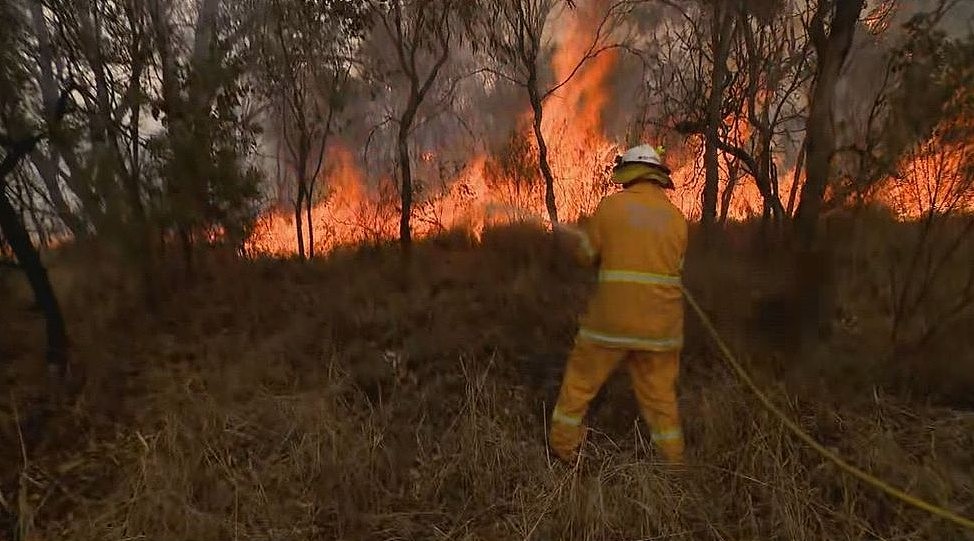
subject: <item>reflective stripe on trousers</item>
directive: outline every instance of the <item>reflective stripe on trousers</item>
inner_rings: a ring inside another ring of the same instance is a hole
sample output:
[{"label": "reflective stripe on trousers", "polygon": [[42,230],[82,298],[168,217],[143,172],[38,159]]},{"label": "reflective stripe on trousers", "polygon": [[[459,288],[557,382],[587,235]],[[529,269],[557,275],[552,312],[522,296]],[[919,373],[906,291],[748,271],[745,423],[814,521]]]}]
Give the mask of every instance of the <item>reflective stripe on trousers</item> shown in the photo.
[{"label": "reflective stripe on trousers", "polygon": [[581,418],[571,416],[563,413],[556,408],[555,408],[552,414],[552,421],[565,424],[570,426],[579,427],[582,423]]},{"label": "reflective stripe on trousers", "polygon": [[585,437],[584,419],[591,401],[620,364],[624,364],[630,375],[630,380],[639,405],[641,415],[650,428],[654,444],[668,461],[677,462],[681,459],[684,447],[676,393],[676,383],[679,371],[679,351],[633,351],[622,348],[613,348],[581,340],[576,342],[568,360],[557,403],[551,416],[552,422],[549,433],[549,444],[558,457],[568,461],[573,460]]},{"label": "reflective stripe on trousers", "polygon": [[659,431],[653,431],[651,435],[651,439],[653,443],[679,441],[684,437],[681,429],[672,429],[671,430]]},{"label": "reflective stripe on trousers", "polygon": [[679,287],[683,284],[679,276],[633,271],[612,270],[602,270],[599,274],[599,282],[621,282]]},{"label": "reflective stripe on trousers", "polygon": [[637,349],[642,349],[654,351],[664,351],[680,349],[683,343],[682,338],[653,339],[645,338],[611,335],[584,328],[579,329],[579,336],[588,340],[613,346]]}]

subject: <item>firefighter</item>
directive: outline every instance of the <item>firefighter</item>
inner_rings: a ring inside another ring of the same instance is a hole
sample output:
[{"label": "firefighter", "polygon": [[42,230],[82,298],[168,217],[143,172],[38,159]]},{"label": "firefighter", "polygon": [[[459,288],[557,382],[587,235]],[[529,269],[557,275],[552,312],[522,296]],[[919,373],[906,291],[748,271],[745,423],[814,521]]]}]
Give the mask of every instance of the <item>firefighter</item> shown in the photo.
[{"label": "firefighter", "polygon": [[684,442],[676,396],[680,353],[683,342],[683,297],[680,278],[687,241],[687,222],[680,210],[668,200],[666,191],[674,188],[669,169],[663,164],[659,152],[649,144],[631,148],[616,160],[611,181],[624,189],[603,199],[592,217],[580,227],[559,226],[559,230],[574,234],[580,259],[586,264],[599,266],[598,283],[569,356],[558,400],[552,415],[549,442],[556,455],[567,462],[573,460],[585,436],[585,416],[590,402],[616,368],[622,363],[627,368],[643,419],[649,425],[654,446],[666,462],[679,464],[683,462]]}]

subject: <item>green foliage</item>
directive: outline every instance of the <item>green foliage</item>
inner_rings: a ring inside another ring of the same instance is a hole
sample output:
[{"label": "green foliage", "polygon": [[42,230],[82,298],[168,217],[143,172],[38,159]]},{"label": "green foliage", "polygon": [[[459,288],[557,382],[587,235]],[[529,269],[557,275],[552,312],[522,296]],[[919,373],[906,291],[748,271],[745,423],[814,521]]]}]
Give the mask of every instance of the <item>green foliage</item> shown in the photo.
[{"label": "green foliage", "polygon": [[944,32],[934,27],[936,23],[929,14],[919,15],[905,25],[908,38],[904,45],[893,54],[894,61],[893,68],[899,82],[891,100],[891,109],[895,114],[889,115],[887,130],[889,147],[888,154],[894,155],[911,141],[919,141],[929,136],[933,129],[948,112],[945,107],[963,82],[957,77],[967,69],[963,64],[970,62],[969,50],[965,55],[965,49],[970,49],[970,45],[950,40]]},{"label": "green foliage", "polygon": [[[903,26],[908,38],[904,44],[892,54],[894,74],[897,78],[897,84],[890,101],[891,113],[884,131],[887,135],[886,154],[893,160],[907,147],[913,143],[929,138],[936,126],[946,118],[955,118],[965,113],[965,106],[969,111],[971,97],[970,91],[974,86],[974,37],[969,36],[965,39],[951,38],[938,27],[941,15],[934,13],[920,13]],[[967,95],[963,100],[956,99],[962,95]]]},{"label": "green foliage", "polygon": [[[246,165],[245,160],[255,149],[255,128],[242,124],[238,114],[233,107],[219,105],[204,118],[185,125],[179,124],[172,126],[154,142],[153,153],[162,182],[162,189],[155,194],[158,198],[154,205],[158,213],[156,220],[163,228],[213,233],[222,232],[235,243],[240,242],[253,225],[256,215],[256,203],[262,175],[255,167]],[[225,98],[216,100],[218,104],[231,103]]]},{"label": "green foliage", "polygon": [[860,165],[845,178],[837,191],[840,195],[855,194],[860,202],[866,201],[891,178],[902,176],[903,165],[920,154],[930,155],[931,148],[951,144],[951,140],[963,140],[971,136],[969,123],[964,121],[974,113],[974,71],[971,67],[974,62],[974,37],[958,38],[949,36],[939,28],[942,13],[935,11],[919,13],[903,25],[904,37],[901,44],[890,52],[886,86],[877,94],[866,128],[866,140],[852,146]]}]

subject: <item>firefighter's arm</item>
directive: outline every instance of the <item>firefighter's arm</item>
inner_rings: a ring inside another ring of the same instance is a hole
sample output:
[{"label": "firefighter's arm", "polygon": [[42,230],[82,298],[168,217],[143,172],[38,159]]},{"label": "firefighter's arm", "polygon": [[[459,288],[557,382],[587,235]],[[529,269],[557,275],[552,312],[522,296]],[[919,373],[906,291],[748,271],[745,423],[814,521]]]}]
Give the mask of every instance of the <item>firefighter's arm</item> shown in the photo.
[{"label": "firefighter's arm", "polygon": [[597,224],[597,212],[596,215],[577,226],[568,224],[560,224],[556,225],[556,229],[572,239],[575,253],[578,260],[585,265],[594,265],[598,261],[601,249],[601,241]]}]

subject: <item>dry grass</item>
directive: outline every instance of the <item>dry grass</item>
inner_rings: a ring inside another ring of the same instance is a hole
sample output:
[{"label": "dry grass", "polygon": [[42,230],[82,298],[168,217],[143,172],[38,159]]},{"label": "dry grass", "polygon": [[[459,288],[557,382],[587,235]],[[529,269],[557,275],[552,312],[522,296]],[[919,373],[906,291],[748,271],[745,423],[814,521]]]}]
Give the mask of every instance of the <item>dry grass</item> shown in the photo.
[{"label": "dry grass", "polygon": [[[570,468],[551,461],[544,443],[546,411],[557,388],[563,356],[574,332],[574,316],[584,304],[587,276],[534,230],[514,228],[489,232],[481,244],[455,233],[418,246],[406,273],[392,249],[354,250],[312,263],[261,261],[212,264],[152,317],[140,312],[122,273],[57,264],[54,275],[65,294],[82,386],[72,404],[49,419],[44,435],[14,429],[13,406],[26,413],[36,401],[25,383],[32,375],[18,368],[37,362],[34,325],[22,320],[23,302],[0,306],[0,351],[13,360],[3,367],[11,392],[0,398],[0,479],[4,508],[0,540],[19,526],[33,539],[242,539],[736,539],[963,540],[965,534],[919,512],[908,509],[843,476],[793,440],[745,392],[717,360],[696,325],[689,320],[682,394],[691,454],[689,467],[677,472],[657,465],[623,377],[613,380],[593,411],[593,434],[582,461]],[[884,391],[878,355],[866,363],[877,377],[871,381],[844,344],[860,342],[862,356],[874,350],[872,344],[839,333],[831,366],[785,354],[752,313],[754,302],[784,288],[777,261],[759,261],[733,247],[691,257],[689,280],[754,367],[766,388],[812,433],[859,464],[924,497],[974,515],[974,417],[957,410],[931,407],[891,381]],[[18,445],[22,433],[28,448],[25,464]]]}]

